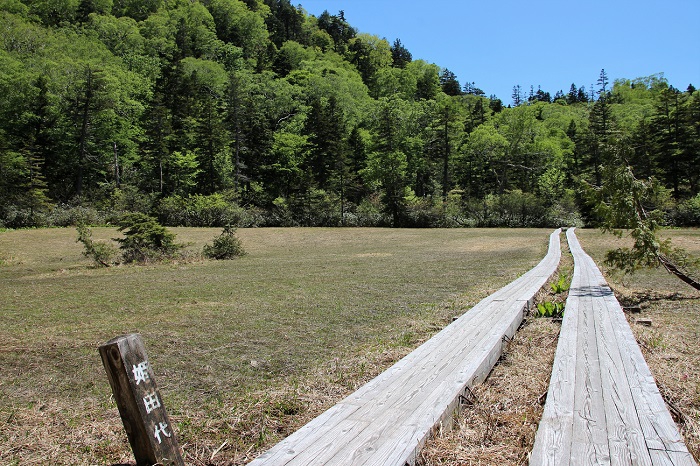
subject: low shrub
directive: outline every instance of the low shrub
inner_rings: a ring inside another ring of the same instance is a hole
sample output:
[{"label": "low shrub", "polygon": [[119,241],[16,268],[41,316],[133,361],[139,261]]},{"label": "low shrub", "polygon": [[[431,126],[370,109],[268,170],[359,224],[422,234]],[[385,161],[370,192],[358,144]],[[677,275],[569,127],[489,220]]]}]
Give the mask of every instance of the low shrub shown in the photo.
[{"label": "low shrub", "polygon": [[157,217],[162,224],[172,226],[203,227],[223,227],[227,225],[233,225],[237,227],[248,227],[259,226],[263,221],[263,215],[254,209],[248,210],[242,207],[235,202],[232,195],[224,193],[216,193],[209,195],[192,195],[187,197],[177,196],[172,196],[162,199],[156,207]]},{"label": "low shrub", "polygon": [[121,187],[114,189],[109,196],[109,209],[113,212],[136,212],[147,213],[152,211],[157,194],[155,193],[144,193],[140,191],[134,186],[129,185],[125,185]]},{"label": "low shrub", "polygon": [[77,241],[83,244],[85,249],[82,254],[87,257],[93,259],[96,264],[106,267],[113,265],[118,262],[118,258],[119,250],[112,244],[101,241],[94,241],[92,238],[92,231],[84,224],[79,224],[77,227],[78,237]]},{"label": "low shrub", "polygon": [[700,193],[694,197],[686,200],[679,203],[675,210],[671,214],[671,222],[676,226],[688,226],[695,227],[700,226]]},{"label": "low shrub", "polygon": [[61,227],[65,227],[83,225],[105,225],[118,219],[112,217],[106,212],[89,205],[84,205],[77,201],[72,202],[60,203],[53,207],[46,217],[46,226]]},{"label": "low shrub", "polygon": [[565,304],[560,302],[552,302],[548,301],[541,303],[537,304],[537,311],[539,317],[553,318],[560,318],[563,316],[565,308]]},{"label": "low shrub", "polygon": [[569,290],[571,279],[568,275],[560,274],[558,280],[550,285],[551,289],[554,294],[560,294],[565,292]]},{"label": "low shrub", "polygon": [[235,235],[236,229],[229,225],[223,228],[223,230],[221,234],[214,239],[212,245],[206,244],[203,249],[203,254],[206,258],[221,260],[229,260],[246,254],[246,253],[239,238]]},{"label": "low shrub", "polygon": [[367,199],[362,200],[355,210],[354,216],[347,216],[346,221],[349,226],[370,227],[386,227],[391,226],[392,221],[390,215],[383,211],[383,210],[379,196],[371,196]]},{"label": "low shrub", "polygon": [[176,235],[157,222],[154,218],[141,213],[132,213],[124,216],[119,223],[119,229],[125,237],[114,239],[120,243],[120,248],[125,262],[145,262],[156,261],[175,257],[178,251],[184,246],[175,242]]},{"label": "low shrub", "polygon": [[571,277],[569,273],[564,272],[559,274],[557,280],[551,282],[550,285],[549,300],[543,300],[537,304],[535,314],[536,317],[556,318],[562,318],[565,310],[565,302],[568,296],[568,292],[571,282]]}]

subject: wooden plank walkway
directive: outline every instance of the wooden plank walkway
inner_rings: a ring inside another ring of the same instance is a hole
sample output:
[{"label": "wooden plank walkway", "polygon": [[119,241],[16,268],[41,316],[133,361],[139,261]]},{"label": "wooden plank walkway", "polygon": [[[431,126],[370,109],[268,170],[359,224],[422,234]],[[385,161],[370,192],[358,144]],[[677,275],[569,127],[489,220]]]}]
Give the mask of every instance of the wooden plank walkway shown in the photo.
[{"label": "wooden plank walkway", "polygon": [[661,396],[618,302],[595,263],[582,249],[575,235],[574,229],[568,229],[567,237],[574,260],[574,273],[567,301],[544,413],[537,432],[533,451],[530,460],[531,465],[661,465],[695,465]]},{"label": "wooden plank walkway", "polygon": [[433,429],[449,418],[472,386],[484,380],[500,356],[505,337],[512,337],[520,324],[535,295],[557,268],[560,258],[560,229],[551,234],[548,253],[537,266],[510,284],[480,302],[470,310],[418,348],[355,392],[253,461],[250,465],[414,465],[416,456]]}]

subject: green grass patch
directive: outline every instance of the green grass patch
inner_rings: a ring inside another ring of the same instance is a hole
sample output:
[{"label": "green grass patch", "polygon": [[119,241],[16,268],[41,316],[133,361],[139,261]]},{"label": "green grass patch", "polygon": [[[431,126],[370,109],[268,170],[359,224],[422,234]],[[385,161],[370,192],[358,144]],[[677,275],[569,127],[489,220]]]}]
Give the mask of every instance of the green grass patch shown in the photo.
[{"label": "green grass patch", "polygon": [[[226,447],[216,452],[216,460],[232,461],[264,449],[380,371],[483,298],[534,266],[545,254],[550,230],[405,230],[359,229],[241,229],[236,232],[248,254],[234,261],[194,261],[98,268],[83,254],[75,229],[20,230],[0,233],[0,249],[13,259],[0,269],[2,320],[0,335],[0,421],[0,448],[0,464],[20,460],[22,464],[88,464],[124,461],[129,452],[96,347],[120,334],[139,332],[143,337],[167,406],[177,424],[180,443],[199,447],[185,451],[190,461],[197,462],[226,442]],[[190,250],[199,252],[220,230],[173,228],[179,242],[187,243]],[[44,440],[24,449],[13,444],[29,432],[43,434]],[[114,228],[94,228],[93,238],[104,241],[119,236]]]}]

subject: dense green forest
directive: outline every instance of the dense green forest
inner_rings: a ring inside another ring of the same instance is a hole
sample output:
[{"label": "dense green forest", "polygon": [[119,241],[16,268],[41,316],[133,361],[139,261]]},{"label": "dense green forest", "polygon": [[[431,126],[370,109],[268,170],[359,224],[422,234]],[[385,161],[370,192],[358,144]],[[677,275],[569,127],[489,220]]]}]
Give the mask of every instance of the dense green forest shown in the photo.
[{"label": "dense green forest", "polygon": [[355,30],[342,12],[315,17],[283,0],[0,0],[0,227],[114,223],[125,212],[146,212],[168,225],[210,226],[333,225],[400,226],[551,226],[595,223],[581,187],[602,185],[607,163],[626,163],[639,178],[656,177],[663,187],[656,200],[670,225],[700,225],[700,93],[691,85],[684,90],[674,88],[661,75],[610,82],[605,71],[591,70],[596,83],[554,93],[515,86],[509,103],[486,95],[473,82],[461,85],[452,71],[414,58],[402,44]]}]

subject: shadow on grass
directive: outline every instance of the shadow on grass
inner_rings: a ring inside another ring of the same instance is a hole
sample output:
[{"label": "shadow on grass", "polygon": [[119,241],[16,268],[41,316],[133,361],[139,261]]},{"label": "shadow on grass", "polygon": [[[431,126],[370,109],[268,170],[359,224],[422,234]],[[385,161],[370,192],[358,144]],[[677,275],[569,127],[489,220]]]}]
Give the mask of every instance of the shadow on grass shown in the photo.
[{"label": "shadow on grass", "polygon": [[618,299],[623,306],[629,306],[638,305],[646,303],[665,301],[700,300],[700,294],[695,294],[675,292],[671,293],[659,293],[647,291],[642,292],[636,292],[626,296],[617,296]]}]

